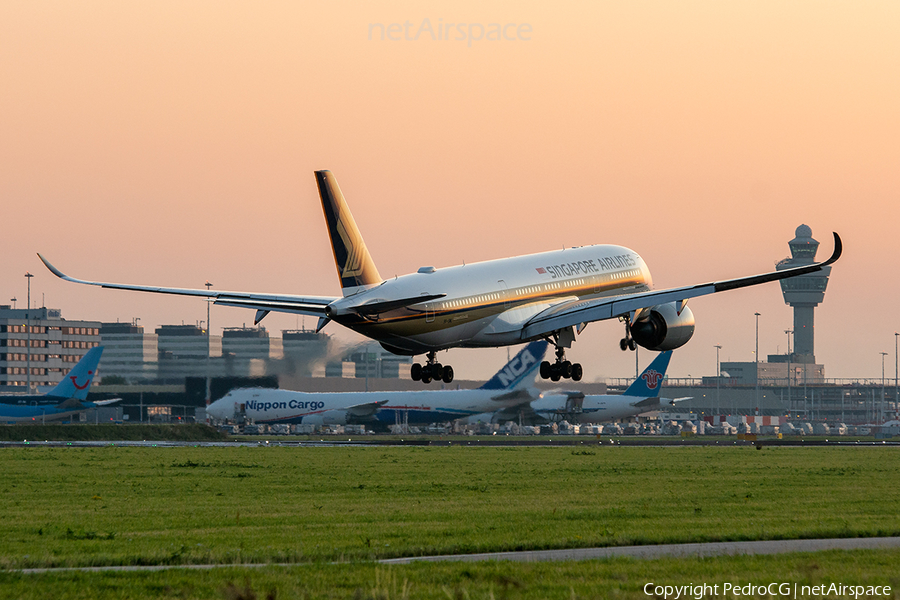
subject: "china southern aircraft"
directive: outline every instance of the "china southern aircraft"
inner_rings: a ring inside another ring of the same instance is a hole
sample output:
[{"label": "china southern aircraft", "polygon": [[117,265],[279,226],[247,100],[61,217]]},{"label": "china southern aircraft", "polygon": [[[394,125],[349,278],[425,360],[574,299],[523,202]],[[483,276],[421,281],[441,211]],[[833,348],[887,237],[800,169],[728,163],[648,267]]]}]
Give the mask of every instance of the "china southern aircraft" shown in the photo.
[{"label": "china southern aircraft", "polygon": [[413,364],[411,378],[427,383],[439,379],[449,383],[453,378],[453,368],[438,362],[436,352],[456,347],[500,347],[546,338],[556,349],[556,361],[543,363],[539,372],[543,378],[581,380],[583,367],[565,360],[565,351],[589,322],[617,318],[624,322],[625,333],[619,344],[623,351],[638,346],[657,351],[673,350],[687,343],[694,332],[694,316],[685,303],[692,298],[816,272],[838,260],[842,250],[840,237],[834,232],[834,252],[827,261],[758,275],[654,291],[649,268],[637,253],[623,246],[592,245],[443,268],[423,266],[416,272],[384,281],[371,257],[333,174],[329,171],[315,171],[316,178],[342,290],[342,297],[308,296],[169,288],[87,281],[68,277],[39,255],[49,270],[67,281],[110,288],[213,298],[216,304],[256,309],[256,324],[272,311],[318,316],[318,331],[332,320],[380,343],[386,350],[401,355],[427,354],[425,365]]},{"label": "china southern aircraft", "polygon": [[527,345],[485,384],[473,390],[436,390],[381,392],[302,392],[265,388],[250,388],[233,390],[207,407],[207,414],[218,419],[229,419],[239,413],[258,423],[295,423],[321,425],[339,425],[379,421],[390,424],[401,421],[412,424],[426,424],[448,421],[526,402],[539,396],[533,384],[535,375],[548,346],[547,342],[540,340]]},{"label": "china southern aircraft", "polygon": [[69,372],[66,377],[46,394],[38,395],[3,395],[0,399],[0,423],[31,422],[65,419],[91,408],[120,401],[118,399],[93,402],[86,402],[87,396],[101,357],[103,347],[96,347],[89,350]]},{"label": "china southern aircraft", "polygon": [[669,405],[674,404],[674,400],[660,400],[660,392],[670,360],[672,351],[665,351],[660,353],[631,385],[620,395],[585,395],[580,392],[564,392],[556,394],[545,394],[538,400],[531,403],[531,407],[537,415],[548,421],[557,421],[566,420],[571,423],[595,423],[626,418],[661,408],[663,402]]}]

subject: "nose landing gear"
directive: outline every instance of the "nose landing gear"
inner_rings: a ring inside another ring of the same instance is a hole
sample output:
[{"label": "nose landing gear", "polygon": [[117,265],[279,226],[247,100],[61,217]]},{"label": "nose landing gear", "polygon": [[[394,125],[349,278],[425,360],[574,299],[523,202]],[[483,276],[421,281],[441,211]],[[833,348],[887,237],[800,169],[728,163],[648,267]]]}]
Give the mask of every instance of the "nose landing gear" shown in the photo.
[{"label": "nose landing gear", "polygon": [[441,381],[448,384],[452,382],[454,375],[453,368],[448,365],[442,365],[436,361],[436,353],[434,351],[427,353],[427,360],[424,366],[417,363],[413,364],[410,371],[412,381],[421,381],[426,384],[430,383],[432,380]]},{"label": "nose landing gear", "polygon": [[540,376],[544,379],[550,379],[555,382],[561,379],[567,379],[571,378],[574,381],[580,381],[583,376],[583,369],[581,363],[572,363],[565,359],[565,349],[561,346],[557,345],[556,350],[556,360],[553,364],[548,361],[542,361],[540,368]]}]

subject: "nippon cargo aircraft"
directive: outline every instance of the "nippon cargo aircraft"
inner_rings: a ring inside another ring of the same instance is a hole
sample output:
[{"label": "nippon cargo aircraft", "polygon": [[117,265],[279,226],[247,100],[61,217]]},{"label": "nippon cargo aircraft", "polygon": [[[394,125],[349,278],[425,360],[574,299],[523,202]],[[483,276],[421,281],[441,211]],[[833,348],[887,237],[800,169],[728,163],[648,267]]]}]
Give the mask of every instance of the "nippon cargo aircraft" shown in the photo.
[{"label": "nippon cargo aircraft", "polygon": [[0,395],[0,423],[7,423],[57,420],[69,418],[88,409],[120,401],[119,399],[91,402],[86,401],[104,347],[96,347],[89,350],[69,372],[66,377],[46,394],[38,395]]},{"label": "nippon cargo aircraft", "polygon": [[216,304],[256,309],[256,324],[272,311],[318,316],[318,331],[332,320],[380,343],[387,350],[398,355],[426,355],[425,365],[413,364],[411,378],[427,383],[439,379],[449,383],[454,375],[452,367],[438,363],[436,352],[456,347],[500,347],[541,339],[549,340],[556,348],[556,361],[543,363],[539,372],[543,378],[581,380],[583,368],[566,360],[565,351],[590,322],[616,318],[624,322],[625,332],[619,346],[623,351],[638,346],[657,351],[673,350],[686,344],[694,332],[694,316],[685,303],[692,298],[816,272],[838,260],[842,250],[841,238],[834,232],[834,251],[827,261],[751,276],[653,291],[650,269],[635,251],[616,245],[592,245],[443,268],[423,265],[417,272],[386,280],[380,276],[332,172],[316,170],[315,174],[342,291],[342,297],[269,294],[156,287],[80,280],[64,274],[38,255],[52,273],[67,281],[110,288],[213,298]]},{"label": "nippon cargo aircraft", "polygon": [[250,388],[233,390],[207,407],[207,414],[218,419],[228,419],[242,414],[257,423],[295,423],[321,425],[327,424],[338,425],[379,421],[390,424],[401,421],[413,424],[427,424],[452,420],[526,402],[539,396],[533,384],[535,375],[548,346],[547,342],[540,340],[527,345],[490,380],[479,388],[470,390],[432,390],[389,392],[360,392],[314,393],[264,388]]}]

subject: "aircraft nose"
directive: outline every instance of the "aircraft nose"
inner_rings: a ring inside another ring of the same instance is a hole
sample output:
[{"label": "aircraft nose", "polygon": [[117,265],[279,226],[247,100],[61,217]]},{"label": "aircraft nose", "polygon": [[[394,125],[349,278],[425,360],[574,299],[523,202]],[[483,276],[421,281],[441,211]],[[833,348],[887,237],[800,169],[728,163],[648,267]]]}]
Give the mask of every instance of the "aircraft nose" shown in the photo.
[{"label": "aircraft nose", "polygon": [[221,399],[214,402],[207,407],[206,410],[207,415],[218,419],[222,419],[226,418],[225,407],[223,402]]}]

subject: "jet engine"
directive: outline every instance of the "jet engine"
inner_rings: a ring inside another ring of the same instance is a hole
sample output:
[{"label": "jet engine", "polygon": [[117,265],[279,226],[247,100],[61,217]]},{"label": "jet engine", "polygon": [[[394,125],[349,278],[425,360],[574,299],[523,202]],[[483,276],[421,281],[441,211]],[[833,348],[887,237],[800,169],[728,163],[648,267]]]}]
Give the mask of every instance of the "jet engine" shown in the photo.
[{"label": "jet engine", "polygon": [[691,310],[683,304],[680,315],[674,302],[653,307],[632,324],[630,329],[632,338],[640,346],[651,350],[658,351],[674,350],[686,344],[693,335],[695,323]]},{"label": "jet engine", "polygon": [[345,425],[350,423],[350,415],[348,410],[342,410],[331,410],[315,414],[303,416],[301,422],[302,424],[323,425]]}]

